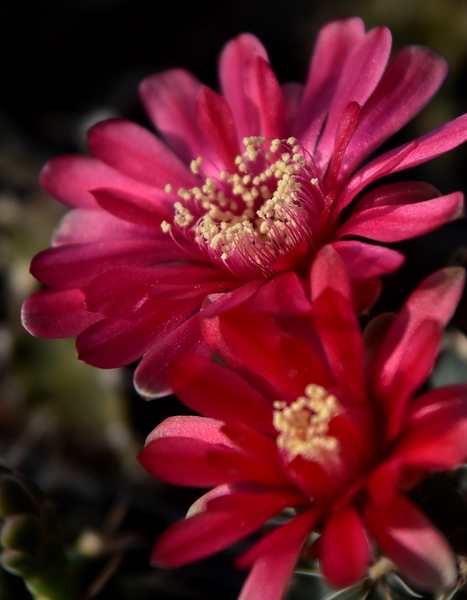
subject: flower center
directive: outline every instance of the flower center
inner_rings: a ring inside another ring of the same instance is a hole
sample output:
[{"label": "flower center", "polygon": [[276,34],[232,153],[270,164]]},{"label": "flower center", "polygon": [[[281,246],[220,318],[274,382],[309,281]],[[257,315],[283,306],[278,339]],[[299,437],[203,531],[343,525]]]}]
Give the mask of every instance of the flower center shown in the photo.
[{"label": "flower center", "polygon": [[300,397],[288,406],[283,400],[272,403],[275,409],[273,417],[273,425],[279,433],[276,441],[279,448],[287,450],[290,460],[299,455],[308,460],[324,463],[330,460],[338,449],[338,441],[335,437],[328,435],[329,424],[331,420],[341,412],[341,408],[335,396],[328,393],[322,386],[311,384],[305,388],[305,396]]},{"label": "flower center", "polygon": [[[177,190],[181,200],[175,203],[175,214],[173,225],[162,223],[163,230],[167,232],[174,228],[193,241],[218,265],[229,270],[242,279],[274,276],[273,261],[294,249],[303,239],[309,248],[313,248],[321,214],[324,206],[324,198],[319,181],[295,138],[268,140],[263,137],[252,137],[243,139],[244,153],[235,158],[236,172],[220,171],[217,177],[203,177],[203,159],[199,158],[191,162],[191,170],[201,178],[200,187]],[[171,187],[167,186],[166,190],[170,193]]]}]

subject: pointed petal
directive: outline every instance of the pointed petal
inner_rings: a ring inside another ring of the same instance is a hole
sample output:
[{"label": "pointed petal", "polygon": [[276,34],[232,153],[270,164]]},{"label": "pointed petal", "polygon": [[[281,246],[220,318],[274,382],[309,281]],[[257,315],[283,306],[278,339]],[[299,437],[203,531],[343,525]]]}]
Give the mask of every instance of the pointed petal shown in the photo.
[{"label": "pointed petal", "polygon": [[348,507],[333,514],[327,521],[321,537],[320,556],[321,569],[325,577],[334,585],[340,587],[350,586],[363,579],[370,563],[371,551],[369,542],[362,519],[354,508]]},{"label": "pointed petal", "polygon": [[420,396],[410,407],[410,415],[402,439],[395,451],[407,464],[429,470],[450,470],[467,461],[467,385],[457,385],[438,389],[432,390]]},{"label": "pointed petal", "polygon": [[312,310],[313,320],[316,330],[321,339],[331,369],[337,384],[358,397],[365,397],[363,350],[362,339],[348,280],[344,265],[335,250],[328,245],[321,249],[315,258],[311,273],[311,281],[313,304]]},{"label": "pointed petal", "polygon": [[273,71],[268,62],[261,55],[257,55],[252,59],[249,76],[249,87],[250,89],[249,98],[254,104],[254,110],[257,111],[260,127],[259,133],[265,137],[273,139],[280,139],[283,137],[284,121],[284,101],[281,88]]},{"label": "pointed petal", "polygon": [[[95,277],[85,288],[85,300],[87,309],[92,312],[97,312],[105,316],[125,318],[129,317],[136,312],[149,297],[172,301],[197,299],[200,305],[204,296],[210,292],[226,286],[229,282],[203,281],[203,275],[208,275],[210,271],[197,268],[190,264],[172,266],[171,263],[152,268],[141,268],[136,266],[122,267],[111,269]],[[172,281],[178,277],[178,281],[185,281],[185,284],[173,284]],[[199,279],[194,278],[200,273]]]},{"label": "pointed petal", "polygon": [[341,211],[367,185],[376,179],[390,173],[395,173],[419,165],[445,153],[461,144],[467,140],[467,113],[408,143],[398,147],[381,155],[373,160],[356,173],[341,193],[336,204],[336,210]]},{"label": "pointed petal", "polygon": [[272,425],[272,407],[269,401],[252,386],[236,373],[205,357],[192,355],[181,358],[173,362],[170,368],[171,382],[175,393],[185,405],[197,412],[216,418],[225,422],[234,421],[241,421],[260,431],[273,435],[275,431]]},{"label": "pointed petal", "polygon": [[119,219],[158,231],[159,231],[163,220],[172,221],[174,214],[174,208],[169,198],[167,202],[159,202],[146,199],[124,191],[113,189],[104,189],[102,188],[91,191],[98,205],[107,212]]},{"label": "pointed petal", "polygon": [[163,239],[167,236],[160,229],[160,232],[146,227],[142,227],[122,220],[114,216],[103,210],[76,209],[67,213],[62,219],[59,225],[53,234],[52,241],[52,246],[59,246],[79,243],[101,241],[108,241],[132,239]]},{"label": "pointed petal", "polygon": [[249,95],[250,89],[248,79],[248,75],[251,70],[251,61],[257,55],[267,61],[268,59],[266,51],[260,41],[254,36],[250,34],[242,34],[227,44],[221,54],[219,64],[219,75],[222,91],[233,113],[240,141],[245,137],[260,134],[259,114],[255,111]]},{"label": "pointed petal", "polygon": [[226,100],[221,96],[206,86],[203,86],[198,97],[197,108],[198,119],[201,128],[206,138],[217,153],[226,168],[233,173],[237,171],[235,160],[236,156],[240,154],[237,131],[232,113]]},{"label": "pointed petal", "polygon": [[391,62],[377,87],[364,106],[357,127],[342,164],[340,178],[342,182],[366,158],[384,142],[415,116],[429,101],[440,87],[447,74],[448,68],[446,60],[431,49],[418,46],[410,46],[401,50]]},{"label": "pointed petal", "polygon": [[368,504],[365,508],[365,518],[378,545],[383,553],[396,564],[402,575],[424,590],[431,591],[441,591],[450,587],[456,582],[457,572],[454,556],[448,542],[426,517],[406,498],[399,496],[387,508],[380,505]]},{"label": "pointed petal", "polygon": [[363,22],[359,17],[334,20],[327,24],[320,30],[310,65],[306,83],[298,113],[293,127],[292,132],[301,142],[307,150],[313,153],[315,149],[315,144],[335,93],[336,88],[343,72],[344,65],[350,53],[365,38],[365,30]]},{"label": "pointed petal", "polygon": [[351,215],[356,215],[366,210],[382,206],[391,206],[396,205],[411,204],[440,197],[441,193],[429,183],[417,181],[406,181],[393,183],[380,186],[363,195],[363,197],[357,201],[351,211]]},{"label": "pointed petal", "polygon": [[255,310],[276,316],[296,314],[300,315],[309,314],[311,310],[311,304],[306,295],[303,283],[295,273],[291,272],[287,272],[276,277],[259,288],[250,301],[250,306]]},{"label": "pointed petal", "polygon": [[97,124],[90,129],[88,135],[88,142],[91,152],[98,158],[118,171],[130,177],[147,185],[162,189],[168,184],[172,184],[176,188],[189,188],[197,185],[198,180],[182,162],[154,135],[144,128],[132,122],[121,119],[111,119]]},{"label": "pointed petal", "polygon": [[155,565],[166,566],[178,566],[196,561],[218,552],[258,530],[262,525],[288,505],[291,499],[288,494],[275,491],[266,491],[262,493],[234,494],[219,497],[208,502],[206,512],[198,513],[174,525],[163,534],[157,543],[153,551],[152,560]]},{"label": "pointed petal", "polygon": [[312,528],[317,517],[316,511],[308,511],[296,517],[289,523],[279,527],[263,538],[248,551],[240,557],[237,564],[245,566],[254,561],[253,567],[242,589],[239,600],[280,600],[284,597],[298,559],[301,548]]},{"label": "pointed petal", "polygon": [[318,143],[316,152],[318,165],[324,170],[329,161],[334,150],[334,144],[337,128],[346,107],[352,102],[362,107],[375,88],[381,78],[387,63],[391,47],[391,33],[386,27],[379,27],[370,31],[360,43],[354,47],[345,64],[330,107],[325,129]]},{"label": "pointed petal", "polygon": [[134,386],[139,395],[148,400],[165,396],[172,392],[169,376],[168,366],[175,359],[182,355],[193,353],[202,357],[212,357],[212,351],[203,338],[200,330],[198,312],[164,336],[156,340],[149,352],[143,358],[134,373]]},{"label": "pointed petal", "polygon": [[426,381],[433,367],[440,349],[443,330],[437,322],[427,320],[422,322],[408,341],[407,346],[401,357],[400,363],[393,380],[390,392],[386,397],[386,407],[387,421],[386,428],[388,439],[395,439],[403,428],[405,421],[407,404],[412,396]]},{"label": "pointed petal", "polygon": [[102,317],[86,310],[84,299],[84,295],[81,290],[73,289],[71,290],[42,290],[32,295],[24,302],[21,315],[22,323],[26,330],[33,335],[46,338],[61,338],[74,337]]},{"label": "pointed petal", "polygon": [[149,299],[135,314],[126,319],[112,318],[106,318],[89,327],[79,335],[76,342],[79,358],[85,362],[101,368],[113,368],[130,364],[141,357],[156,343],[189,317],[198,304],[198,300],[171,301],[165,301]]},{"label": "pointed petal", "polygon": [[402,357],[408,358],[410,343],[415,332],[425,320],[435,321],[443,330],[450,319],[456,307],[463,289],[465,274],[464,270],[458,267],[451,267],[436,272],[425,279],[410,297],[401,310],[392,324],[376,358],[372,378],[376,397],[383,399],[390,397],[392,387],[398,370],[405,369]]},{"label": "pointed petal", "polygon": [[72,207],[83,208],[99,208],[89,191],[98,188],[110,187],[149,198],[157,197],[157,190],[150,186],[132,179],[92,157],[73,155],[63,155],[52,160],[43,167],[40,176],[40,182],[45,191],[64,204]]},{"label": "pointed petal", "polygon": [[342,237],[346,235],[352,235],[364,237],[383,242],[395,242],[419,236],[433,231],[442,225],[463,215],[463,195],[460,191],[451,194],[412,204],[407,204],[374,207],[355,214],[338,230],[335,237]]},{"label": "pointed petal", "polygon": [[52,287],[65,288],[84,287],[96,276],[111,269],[123,266],[135,266],[142,267],[156,264],[162,260],[175,260],[180,257],[180,251],[170,238],[163,241],[156,241],[141,239],[134,239],[119,241],[114,241],[104,244],[100,242],[94,242],[70,244],[44,250],[35,256],[31,264],[31,273],[41,282]]},{"label": "pointed petal", "polygon": [[192,160],[201,156],[209,161],[215,156],[199,126],[196,111],[196,103],[202,85],[193,75],[182,69],[173,69],[149,77],[143,81],[140,87],[141,97],[146,110],[156,127],[161,133],[178,156],[187,164]]},{"label": "pointed petal", "polygon": [[202,319],[201,328],[206,341],[227,365],[234,369],[263,393],[273,393],[276,400],[278,394],[287,394],[295,389],[295,385],[284,371],[277,367],[281,350],[281,341],[283,334],[272,318],[261,313],[249,311],[247,306],[243,305],[226,313],[209,319]]},{"label": "pointed petal", "polygon": [[255,280],[240,285],[235,282],[231,286],[237,289],[221,294],[214,294],[208,298],[204,304],[200,313],[200,317],[204,319],[216,316],[231,310],[241,305],[249,299],[263,284],[263,280]]},{"label": "pointed petal", "polygon": [[392,249],[355,240],[340,240],[329,244],[339,255],[344,264],[349,277],[352,279],[368,279],[394,272],[403,264],[405,257],[399,252]]}]

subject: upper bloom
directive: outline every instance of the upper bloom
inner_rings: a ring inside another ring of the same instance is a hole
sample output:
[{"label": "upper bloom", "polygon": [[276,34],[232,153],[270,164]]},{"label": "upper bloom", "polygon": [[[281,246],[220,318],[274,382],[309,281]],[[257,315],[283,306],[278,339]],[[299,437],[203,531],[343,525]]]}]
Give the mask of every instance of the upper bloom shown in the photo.
[{"label": "upper bloom", "polygon": [[463,269],[446,269],[433,274],[418,287],[396,317],[387,313],[370,322],[362,337],[342,261],[331,248],[319,252],[312,271],[314,298],[311,316],[303,320],[302,337],[287,335],[244,306],[204,322],[206,337],[227,367],[202,356],[190,355],[175,360],[170,369],[173,388],[184,403],[205,417],[170,417],[152,432],[138,458],[149,473],[167,482],[186,486],[215,487],[192,505],[186,519],[169,528],[154,547],[153,563],[163,566],[177,566],[206,557],[253,533],[281,511],[288,508],[283,524],[268,532],[239,558],[239,566],[252,569],[241,594],[241,600],[281,600],[301,551],[318,558],[323,574],[334,586],[348,586],[364,578],[376,549],[391,560],[409,581],[426,590],[445,590],[456,581],[456,561],[445,537],[404,493],[414,488],[430,472],[457,468],[467,457],[467,385],[450,386],[414,395],[427,378],[436,357],[444,327],[454,310],[463,287]]},{"label": "upper bloom", "polygon": [[32,334],[48,337],[76,337],[80,359],[102,368],[126,365],[144,356],[135,373],[135,385],[142,395],[153,397],[168,392],[166,367],[170,360],[189,351],[205,355],[210,351],[200,335],[198,313],[205,296],[221,293],[205,317],[233,308],[262,289],[261,303],[266,306],[283,290],[295,300],[282,309],[301,314],[309,309],[309,271],[317,249],[331,243],[347,266],[358,310],[369,308],[380,290],[380,275],[396,270],[404,259],[400,253],[370,242],[392,242],[423,234],[460,215],[464,198],[458,191],[442,197],[430,184],[417,182],[393,183],[364,194],[344,218],[342,211],[375,179],[420,164],[467,140],[467,115],[361,165],[379,146],[423,108],[440,86],[448,70],[444,59],[425,47],[404,47],[387,66],[391,43],[390,31],[382,26],[366,33],[359,17],[329,22],[319,34],[305,86],[288,83],[281,88],[269,64],[265,49],[254,36],[245,33],[227,44],[220,57],[221,95],[206,87],[187,71],[176,69],[150,77],[141,84],[141,96],[148,114],[167,145],[138,124],[118,119],[98,123],[88,132],[91,157],[63,156],[51,161],[41,173],[41,184],[52,196],[75,209],[64,218],[53,238],[53,247],[35,256],[31,268],[33,275],[50,288],[32,296],[24,304],[23,323]]}]

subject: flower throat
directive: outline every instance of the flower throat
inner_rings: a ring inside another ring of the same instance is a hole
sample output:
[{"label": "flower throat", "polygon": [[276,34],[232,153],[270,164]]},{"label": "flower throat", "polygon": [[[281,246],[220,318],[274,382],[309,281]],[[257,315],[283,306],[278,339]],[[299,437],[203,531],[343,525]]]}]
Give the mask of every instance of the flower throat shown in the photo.
[{"label": "flower throat", "polygon": [[[161,228],[166,232],[175,229],[198,245],[217,265],[227,269],[240,278],[247,279],[272,276],[275,272],[272,262],[296,248],[303,240],[309,249],[314,249],[314,238],[324,206],[324,198],[318,178],[314,176],[314,170],[305,157],[302,149],[295,138],[267,140],[263,137],[250,137],[243,140],[244,152],[235,158],[236,172],[220,171],[217,177],[203,177],[203,159],[199,158],[191,162],[191,171],[200,177],[200,186],[189,189],[179,189],[178,194],[181,200],[174,203],[175,213],[173,226],[164,221]],[[165,190],[170,193],[173,189],[168,185]]]}]

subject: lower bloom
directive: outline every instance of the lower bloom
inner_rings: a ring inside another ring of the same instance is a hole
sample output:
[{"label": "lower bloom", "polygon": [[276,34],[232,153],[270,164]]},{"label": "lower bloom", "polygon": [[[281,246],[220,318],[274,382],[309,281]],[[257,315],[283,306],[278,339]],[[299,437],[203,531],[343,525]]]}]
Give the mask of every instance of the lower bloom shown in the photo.
[{"label": "lower bloom", "polygon": [[168,394],[167,365],[173,358],[191,351],[205,356],[210,352],[200,333],[198,314],[207,295],[222,294],[204,316],[229,310],[260,291],[268,306],[283,289],[295,300],[281,309],[301,314],[309,309],[309,271],[317,249],[331,244],[348,266],[357,307],[367,309],[379,294],[381,275],[395,271],[404,260],[400,253],[380,245],[422,235],[461,215],[464,198],[459,191],[444,196],[428,184],[418,182],[392,183],[363,194],[348,214],[345,210],[374,180],[432,159],[467,140],[466,115],[364,164],[375,150],[417,114],[437,91],[447,73],[446,61],[431,50],[416,46],[403,48],[388,65],[391,42],[390,31],[383,26],[366,32],[362,20],[353,17],[331,22],[320,31],[306,84],[279,85],[260,41],[246,33],[231,41],[222,52],[220,63],[221,95],[204,86],[189,73],[179,68],[146,79],[140,89],[148,114],[167,144],[140,126],[120,118],[99,123],[89,131],[90,157],[62,156],[48,163],[41,174],[41,184],[50,194],[74,210],[64,218],[53,239],[53,247],[34,257],[31,273],[47,287],[27,300],[23,309],[23,324],[31,333],[45,337],[76,337],[79,358],[101,368],[124,366],[144,357],[135,372],[135,386],[144,397]]},{"label": "lower bloom", "polygon": [[425,590],[444,590],[454,584],[457,574],[455,558],[446,538],[405,494],[421,482],[429,472],[451,470],[467,459],[467,385],[449,386],[415,395],[429,374],[438,352],[442,333],[459,300],[463,284],[463,269],[451,268],[434,273],[419,286],[396,316],[385,314],[369,322],[362,337],[342,261],[329,247],[319,253],[312,271],[313,305],[312,315],[303,319],[300,335],[285,334],[270,321],[243,306],[204,322],[204,336],[227,366],[206,357],[191,355],[174,360],[170,368],[173,390],[186,405],[204,416],[169,417],[150,434],[138,458],[149,474],[171,484],[214,488],[192,505],[186,519],[170,527],[157,542],[151,558],[156,566],[176,566],[196,561],[221,550],[255,532],[284,510],[285,522],[263,536],[238,559],[238,567],[252,568],[240,596],[240,600],[281,600],[301,553],[319,559],[321,571],[332,585],[343,588],[364,579],[376,549],[392,561],[407,580]]}]

